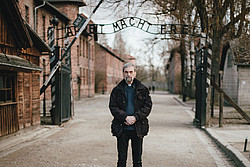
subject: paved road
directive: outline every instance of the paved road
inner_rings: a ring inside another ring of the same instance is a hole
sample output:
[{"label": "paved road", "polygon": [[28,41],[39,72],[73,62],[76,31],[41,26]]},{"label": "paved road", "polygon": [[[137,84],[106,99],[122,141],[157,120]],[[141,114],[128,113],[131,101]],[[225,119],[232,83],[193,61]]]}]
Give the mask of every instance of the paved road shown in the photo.
[{"label": "paved road", "polygon": [[[74,119],[65,124],[61,127],[53,127],[49,126],[38,128],[35,133],[27,132],[20,132],[20,134],[0,139],[0,167],[7,167],[71,167],[115,167],[117,159],[116,145],[116,141],[115,137],[111,136],[110,129],[110,125],[112,117],[108,109],[108,103],[109,97],[106,95],[99,95],[92,99],[84,99],[75,103],[75,114]],[[154,104],[152,112],[149,117],[150,123],[150,134],[144,138],[143,167],[177,167],[181,166],[188,167],[213,167],[217,166],[221,167],[225,166],[232,167],[231,161],[224,156],[216,147],[211,140],[207,137],[203,131],[194,127],[192,123],[195,114],[188,107],[184,107],[174,100],[174,95],[163,93],[157,94],[157,92],[151,96]],[[128,167],[131,167],[131,149],[129,149]]]}]

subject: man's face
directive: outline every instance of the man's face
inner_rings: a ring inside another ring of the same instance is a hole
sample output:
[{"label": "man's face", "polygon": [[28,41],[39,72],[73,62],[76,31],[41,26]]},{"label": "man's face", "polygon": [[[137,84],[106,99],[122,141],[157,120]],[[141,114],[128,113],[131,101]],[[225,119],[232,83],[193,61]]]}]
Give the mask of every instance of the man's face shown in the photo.
[{"label": "man's face", "polygon": [[134,77],[135,79],[136,73],[134,70],[134,67],[130,66],[131,67],[124,68],[123,74],[125,81],[126,79],[127,84],[132,84]]}]

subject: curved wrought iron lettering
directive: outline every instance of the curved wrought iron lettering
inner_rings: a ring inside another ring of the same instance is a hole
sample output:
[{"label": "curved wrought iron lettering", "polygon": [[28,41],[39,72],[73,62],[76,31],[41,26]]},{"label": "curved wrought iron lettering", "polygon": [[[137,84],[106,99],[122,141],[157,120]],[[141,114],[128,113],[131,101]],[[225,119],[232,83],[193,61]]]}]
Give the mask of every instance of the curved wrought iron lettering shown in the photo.
[{"label": "curved wrought iron lettering", "polygon": [[200,36],[201,30],[201,28],[193,25],[170,24],[153,24],[143,19],[136,17],[128,17],[121,19],[113,23],[107,24],[96,24],[97,28],[97,34],[110,34],[118,32],[126,28],[133,27],[137,28],[143,31],[148,33],[157,35],[162,34],[185,34],[189,35]]},{"label": "curved wrought iron lettering", "polygon": [[[112,34],[120,31],[126,28],[133,27],[137,28],[145,32],[156,35],[167,34],[183,34],[202,37],[201,36],[201,28],[197,26],[191,25],[171,24],[153,24],[143,19],[136,17],[128,17],[121,19],[113,23],[107,24],[89,24],[87,28],[86,27],[86,32],[90,34],[94,34],[97,38],[97,34]],[[67,27],[59,29],[57,30],[65,30],[66,28],[67,35],[63,38],[71,36],[74,36],[79,30],[74,26],[67,26]]]},{"label": "curved wrought iron lettering", "polygon": [[132,19],[134,22],[134,17],[131,17],[129,20],[130,25],[133,26],[135,25],[135,22],[132,23]]}]

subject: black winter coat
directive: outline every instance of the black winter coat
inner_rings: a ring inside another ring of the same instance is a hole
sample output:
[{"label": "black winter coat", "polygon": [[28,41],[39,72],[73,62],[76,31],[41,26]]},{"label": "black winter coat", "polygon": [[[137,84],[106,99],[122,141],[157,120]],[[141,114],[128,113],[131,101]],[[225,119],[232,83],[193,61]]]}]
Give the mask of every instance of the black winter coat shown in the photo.
[{"label": "black winter coat", "polygon": [[[135,85],[134,115],[136,119],[135,127],[137,134],[138,137],[141,137],[146,136],[149,130],[149,125],[148,120],[147,118],[151,111],[152,105],[151,97],[150,97],[148,89],[138,80],[136,79],[135,78],[133,82]],[[128,115],[127,116],[126,109],[126,102],[125,87],[126,83],[124,79],[112,90],[110,97],[109,107],[112,115],[113,115],[114,119],[113,119],[111,127],[111,131],[113,135],[119,137],[122,132],[125,120]]]}]

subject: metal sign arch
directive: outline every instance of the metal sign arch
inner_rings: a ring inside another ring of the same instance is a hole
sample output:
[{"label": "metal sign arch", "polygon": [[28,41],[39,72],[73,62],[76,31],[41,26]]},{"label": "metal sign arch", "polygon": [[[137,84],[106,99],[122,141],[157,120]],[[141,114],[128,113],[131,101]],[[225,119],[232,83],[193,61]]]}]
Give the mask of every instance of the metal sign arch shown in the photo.
[{"label": "metal sign arch", "polygon": [[154,34],[154,35],[173,34],[183,34],[200,37],[201,35],[201,28],[197,26],[193,25],[175,24],[153,24],[141,18],[137,17],[125,17],[115,22],[107,24],[89,24],[88,31],[91,34],[111,34],[124,30],[124,29],[132,27],[137,28],[147,33]]}]

